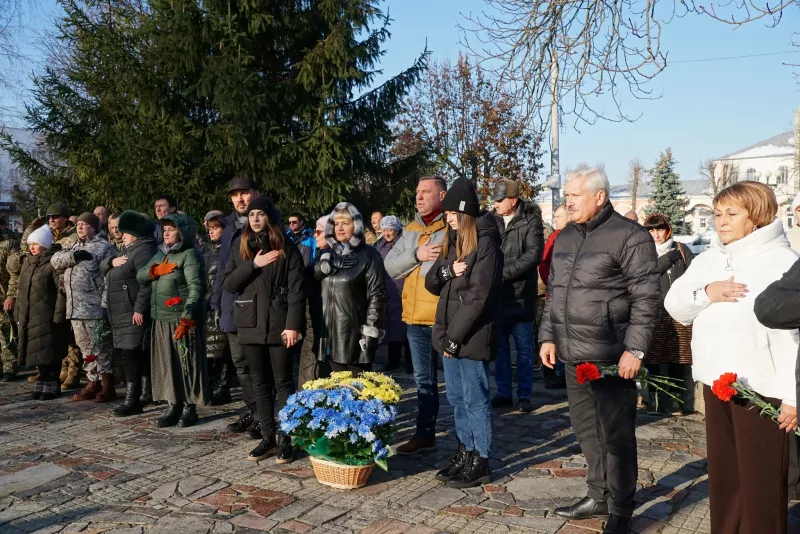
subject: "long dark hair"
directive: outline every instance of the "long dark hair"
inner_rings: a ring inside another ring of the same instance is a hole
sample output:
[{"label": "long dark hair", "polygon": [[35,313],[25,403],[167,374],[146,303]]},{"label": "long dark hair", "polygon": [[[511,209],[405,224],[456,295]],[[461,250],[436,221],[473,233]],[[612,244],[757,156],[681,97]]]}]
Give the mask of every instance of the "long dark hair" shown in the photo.
[{"label": "long dark hair", "polygon": [[[267,213],[267,231],[270,244],[272,250],[277,250],[281,251],[281,256],[285,255],[284,244],[284,234],[278,225],[273,222]],[[240,244],[240,255],[246,261],[253,259],[257,253],[258,249],[254,250],[250,245],[250,238],[257,236],[251,227],[248,219],[248,223],[243,229]]]}]

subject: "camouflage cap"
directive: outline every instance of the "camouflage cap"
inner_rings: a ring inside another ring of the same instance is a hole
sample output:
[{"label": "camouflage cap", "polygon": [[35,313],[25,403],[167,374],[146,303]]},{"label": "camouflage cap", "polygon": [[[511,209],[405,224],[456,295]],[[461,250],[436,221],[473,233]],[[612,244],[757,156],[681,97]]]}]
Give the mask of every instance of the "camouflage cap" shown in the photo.
[{"label": "camouflage cap", "polygon": [[48,207],[45,215],[49,217],[52,216],[56,216],[68,218],[70,214],[69,210],[66,205],[59,203],[54,203]]}]

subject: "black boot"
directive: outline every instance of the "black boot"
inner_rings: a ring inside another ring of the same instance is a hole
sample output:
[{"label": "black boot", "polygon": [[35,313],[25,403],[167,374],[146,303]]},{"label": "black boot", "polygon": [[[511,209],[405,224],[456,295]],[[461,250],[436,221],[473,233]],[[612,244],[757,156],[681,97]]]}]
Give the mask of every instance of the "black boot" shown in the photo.
[{"label": "black boot", "polygon": [[611,514],[608,521],[605,526],[602,534],[630,534],[631,530],[632,518],[619,516],[615,514]]},{"label": "black boot", "polygon": [[291,438],[282,431],[279,430],[276,434],[277,451],[276,458],[276,464],[285,464],[293,462],[294,456],[292,442]]},{"label": "black boot", "polygon": [[277,448],[277,443],[274,435],[270,435],[269,437],[262,440],[250,453],[247,460],[256,461],[260,461],[275,453]]},{"label": "black boot", "polygon": [[211,401],[210,402],[212,406],[218,406],[226,404],[231,402],[232,400],[230,389],[227,385],[219,385],[217,389],[212,393]]},{"label": "black boot", "polygon": [[113,410],[113,414],[118,417],[125,417],[143,413],[143,411],[140,399],[140,381],[126,382],[126,391],[124,403]]},{"label": "black boot", "polygon": [[465,488],[474,487],[491,482],[491,474],[488,458],[483,458],[478,455],[477,451],[468,452],[468,457],[464,467],[461,471],[447,482],[446,486],[454,488]]},{"label": "black boot", "polygon": [[456,450],[449,466],[438,472],[436,476],[435,475],[436,480],[444,481],[448,481],[461,472],[465,466],[468,454],[463,444],[459,440],[457,450]]},{"label": "black boot", "polygon": [[141,388],[140,405],[143,407],[153,402],[151,381],[149,376],[143,376],[141,380]]},{"label": "black boot", "polygon": [[574,520],[579,520],[593,518],[604,517],[608,516],[608,506],[606,502],[596,501],[588,496],[571,505],[554,509],[554,512],[558,516]]},{"label": "black boot", "polygon": [[183,403],[178,403],[172,404],[171,402],[164,414],[156,420],[158,428],[170,427],[176,425],[181,417],[181,413],[183,409]]},{"label": "black boot", "polygon": [[237,420],[232,423],[228,424],[226,428],[228,432],[235,433],[243,433],[252,425],[254,421],[254,417],[249,411],[245,411]]},{"label": "black boot", "polygon": [[32,393],[31,398],[35,400],[39,400],[41,397],[43,393],[44,386],[44,382],[37,380],[34,384],[34,388]]},{"label": "black boot", "polygon": [[198,421],[198,416],[196,410],[196,405],[192,404],[186,404],[183,409],[182,413],[178,422],[177,426],[182,428],[187,427],[194,426]]},{"label": "black boot", "polygon": [[245,435],[247,439],[259,440],[264,438],[263,437],[260,422],[254,419],[254,422],[249,426],[245,432]]}]

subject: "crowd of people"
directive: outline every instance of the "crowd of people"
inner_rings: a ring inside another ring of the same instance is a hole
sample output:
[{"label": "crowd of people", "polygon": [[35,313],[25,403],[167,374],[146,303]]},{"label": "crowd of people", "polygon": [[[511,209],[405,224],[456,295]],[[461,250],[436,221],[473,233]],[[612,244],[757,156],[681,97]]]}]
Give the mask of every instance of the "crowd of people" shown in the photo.
[{"label": "crowd of people", "polygon": [[[704,386],[713,533],[786,533],[789,460],[798,445],[789,436],[797,427],[795,370],[800,342],[800,267],[779,219],[774,192],[759,182],[740,182],[721,191],[714,200],[717,235],[711,248],[697,257],[673,238],[670,220],[660,214],[621,216],[610,202],[608,181],[602,170],[583,168],[572,174],[565,188],[566,202],[555,211],[551,229],[535,202],[521,198],[519,183],[500,179],[492,194],[493,210],[487,211],[470,180],[422,176],[415,191],[416,215],[406,226],[395,216],[373,212],[368,223],[353,203],[341,202],[311,228],[299,212],[286,220],[250,177],[236,177],[228,185],[233,212],[211,211],[203,218],[204,236],[169,194],[155,199],[155,218],[130,210],[109,215],[104,206],[71,219],[67,206],[54,204],[19,237],[0,224],[0,283],[6,295],[0,328],[4,381],[14,380],[18,367],[35,368],[33,399],[49,400],[79,386],[81,361],[87,382],[71,399],[101,403],[116,400],[115,379],[124,376],[125,398],[112,412],[121,418],[141,413],[151,401],[167,404],[156,425],[187,427],[198,422],[197,405],[229,403],[233,386],[240,385],[245,409],[227,428],[259,441],[248,459],[289,463],[295,458],[292,442],[276,425],[277,413],[303,383],[338,371],[371,372],[379,345],[387,345],[389,373],[402,368],[413,374],[417,392],[415,433],[395,451],[407,456],[436,450],[440,369],[442,365],[448,402],[453,406],[458,447],[449,464],[434,476],[458,489],[490,482],[495,410],[514,408],[514,373],[518,411],[533,412],[532,390],[537,363],[543,363],[547,387],[567,389],[572,427],[588,464],[587,497],[554,512],[568,519],[608,518],[605,534],[630,533],[638,470],[635,419],[640,400],[654,413],[692,413],[695,379]],[[742,401],[724,402],[710,388],[722,373],[732,373],[780,410],[777,425]],[[642,366],[681,382],[683,387],[639,396],[635,380]],[[619,366],[618,375],[586,382],[575,371],[582,362]],[[496,395],[490,395],[490,362],[494,362]]]}]

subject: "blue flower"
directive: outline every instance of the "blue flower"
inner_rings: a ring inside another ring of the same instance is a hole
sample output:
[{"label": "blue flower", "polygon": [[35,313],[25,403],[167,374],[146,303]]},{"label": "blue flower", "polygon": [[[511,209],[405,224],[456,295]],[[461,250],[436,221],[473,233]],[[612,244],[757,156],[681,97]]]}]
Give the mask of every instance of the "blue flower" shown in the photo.
[{"label": "blue flower", "polygon": [[301,422],[299,419],[290,419],[282,422],[280,426],[282,431],[287,434],[291,433],[294,430],[299,426],[300,426]]},{"label": "blue flower", "polygon": [[350,423],[350,418],[343,414],[339,413],[330,418],[327,430],[325,434],[329,439],[333,438],[346,431]]},{"label": "blue flower", "polygon": [[376,460],[381,460],[386,458],[388,457],[389,449],[386,447],[382,447],[384,448],[379,449],[375,455]]},{"label": "blue flower", "polygon": [[378,450],[379,450],[383,448],[383,444],[382,440],[376,440],[372,445],[372,452],[377,454]]}]

